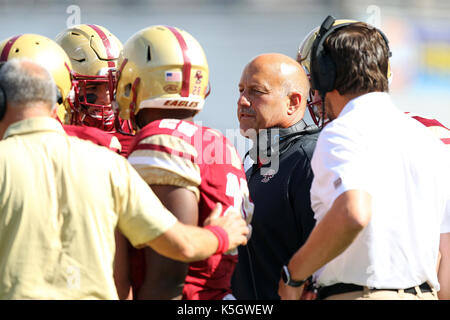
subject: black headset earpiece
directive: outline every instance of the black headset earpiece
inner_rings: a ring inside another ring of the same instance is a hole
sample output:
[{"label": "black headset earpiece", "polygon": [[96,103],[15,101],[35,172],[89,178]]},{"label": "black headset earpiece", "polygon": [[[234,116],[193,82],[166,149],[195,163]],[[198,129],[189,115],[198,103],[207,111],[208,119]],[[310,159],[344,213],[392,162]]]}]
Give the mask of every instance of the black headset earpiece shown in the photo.
[{"label": "black headset earpiece", "polygon": [[324,49],[324,43],[328,36],[336,30],[342,27],[349,25],[350,23],[343,24],[333,27],[335,20],[333,16],[328,16],[321,25],[318,33],[312,47],[311,58],[311,80],[313,89],[318,90],[321,97],[324,97],[326,93],[333,90],[336,74],[335,64],[327,54]]},{"label": "black headset earpiece", "polygon": [[[332,26],[336,20],[333,16],[328,16],[321,25],[315,40],[312,46],[311,57],[311,82],[313,90],[318,90],[321,97],[324,98],[326,93],[332,91],[334,88],[336,76],[336,66],[332,60],[324,50],[324,43],[330,34],[342,28],[355,23],[356,22],[351,22],[340,24],[336,26]],[[392,54],[389,48],[389,43],[387,38],[381,30],[377,29],[377,30],[383,38],[386,43],[389,53],[390,58]]]},{"label": "black headset earpiece", "polygon": [[[6,103],[7,105],[6,98],[6,94],[1,84],[0,85],[0,121],[2,120],[6,112]],[[0,63],[0,69],[1,69],[5,62],[3,61],[1,62]]]},{"label": "black headset earpiece", "polygon": [[6,96],[5,92],[3,88],[0,83],[0,121],[2,120],[6,112]]}]

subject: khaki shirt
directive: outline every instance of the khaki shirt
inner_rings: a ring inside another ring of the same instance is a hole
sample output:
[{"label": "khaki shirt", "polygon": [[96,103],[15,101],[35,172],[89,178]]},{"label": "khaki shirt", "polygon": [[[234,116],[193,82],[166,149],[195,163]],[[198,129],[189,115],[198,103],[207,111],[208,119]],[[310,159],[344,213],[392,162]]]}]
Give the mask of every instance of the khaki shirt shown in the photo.
[{"label": "khaki shirt", "polygon": [[11,125],[0,142],[0,299],[117,299],[113,276],[113,263],[115,248],[114,232],[116,225],[134,246],[143,244],[157,237],[174,225],[176,218],[165,209],[149,187],[123,157],[90,142],[67,136],[60,123],[53,119],[44,117],[24,120]]}]

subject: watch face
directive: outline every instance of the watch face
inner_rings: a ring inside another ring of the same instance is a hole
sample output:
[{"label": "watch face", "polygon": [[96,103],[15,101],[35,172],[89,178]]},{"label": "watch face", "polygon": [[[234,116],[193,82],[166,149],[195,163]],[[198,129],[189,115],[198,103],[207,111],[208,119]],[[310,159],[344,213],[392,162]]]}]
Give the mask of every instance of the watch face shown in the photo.
[{"label": "watch face", "polygon": [[283,266],[281,274],[283,280],[285,284],[294,287],[299,287],[305,283],[306,281],[306,279],[301,281],[293,281],[291,278],[291,276],[287,267],[288,266]]},{"label": "watch face", "polygon": [[288,284],[290,276],[289,277],[289,272],[286,266],[283,266],[281,274],[282,276],[282,280],[283,278],[284,283]]}]

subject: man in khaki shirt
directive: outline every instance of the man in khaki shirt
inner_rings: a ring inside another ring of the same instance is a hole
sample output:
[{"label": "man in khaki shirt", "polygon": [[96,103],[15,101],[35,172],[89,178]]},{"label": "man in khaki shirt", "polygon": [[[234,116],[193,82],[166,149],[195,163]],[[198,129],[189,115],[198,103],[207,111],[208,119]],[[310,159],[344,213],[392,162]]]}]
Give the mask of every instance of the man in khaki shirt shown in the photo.
[{"label": "man in khaki shirt", "polygon": [[151,190],[124,158],[90,142],[67,136],[59,122],[51,118],[55,110],[55,87],[49,72],[29,60],[11,60],[4,64],[0,70],[0,136],[4,138],[0,143],[0,299],[118,299],[113,279],[114,241],[114,230],[116,225],[135,247],[148,245],[161,254],[182,261],[202,260],[220,250],[231,249],[245,243],[248,229],[244,220],[235,212],[219,218],[221,205],[212,213],[209,221],[214,231],[182,224],[171,213],[165,209]]}]

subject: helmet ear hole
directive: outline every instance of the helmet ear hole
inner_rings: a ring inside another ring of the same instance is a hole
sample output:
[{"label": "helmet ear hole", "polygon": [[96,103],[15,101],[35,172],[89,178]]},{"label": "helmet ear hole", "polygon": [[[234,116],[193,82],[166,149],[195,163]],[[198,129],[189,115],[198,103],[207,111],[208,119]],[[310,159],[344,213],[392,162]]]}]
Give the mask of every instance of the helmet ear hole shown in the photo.
[{"label": "helmet ear hole", "polygon": [[63,98],[61,92],[59,88],[57,88],[56,91],[56,100],[58,104],[62,104],[63,102]]},{"label": "helmet ear hole", "polygon": [[152,58],[151,55],[151,50],[150,46],[147,46],[147,62],[150,62]]},{"label": "helmet ear hole", "polygon": [[131,96],[130,95],[132,86],[131,83],[129,83],[125,86],[124,95],[127,97]]}]

